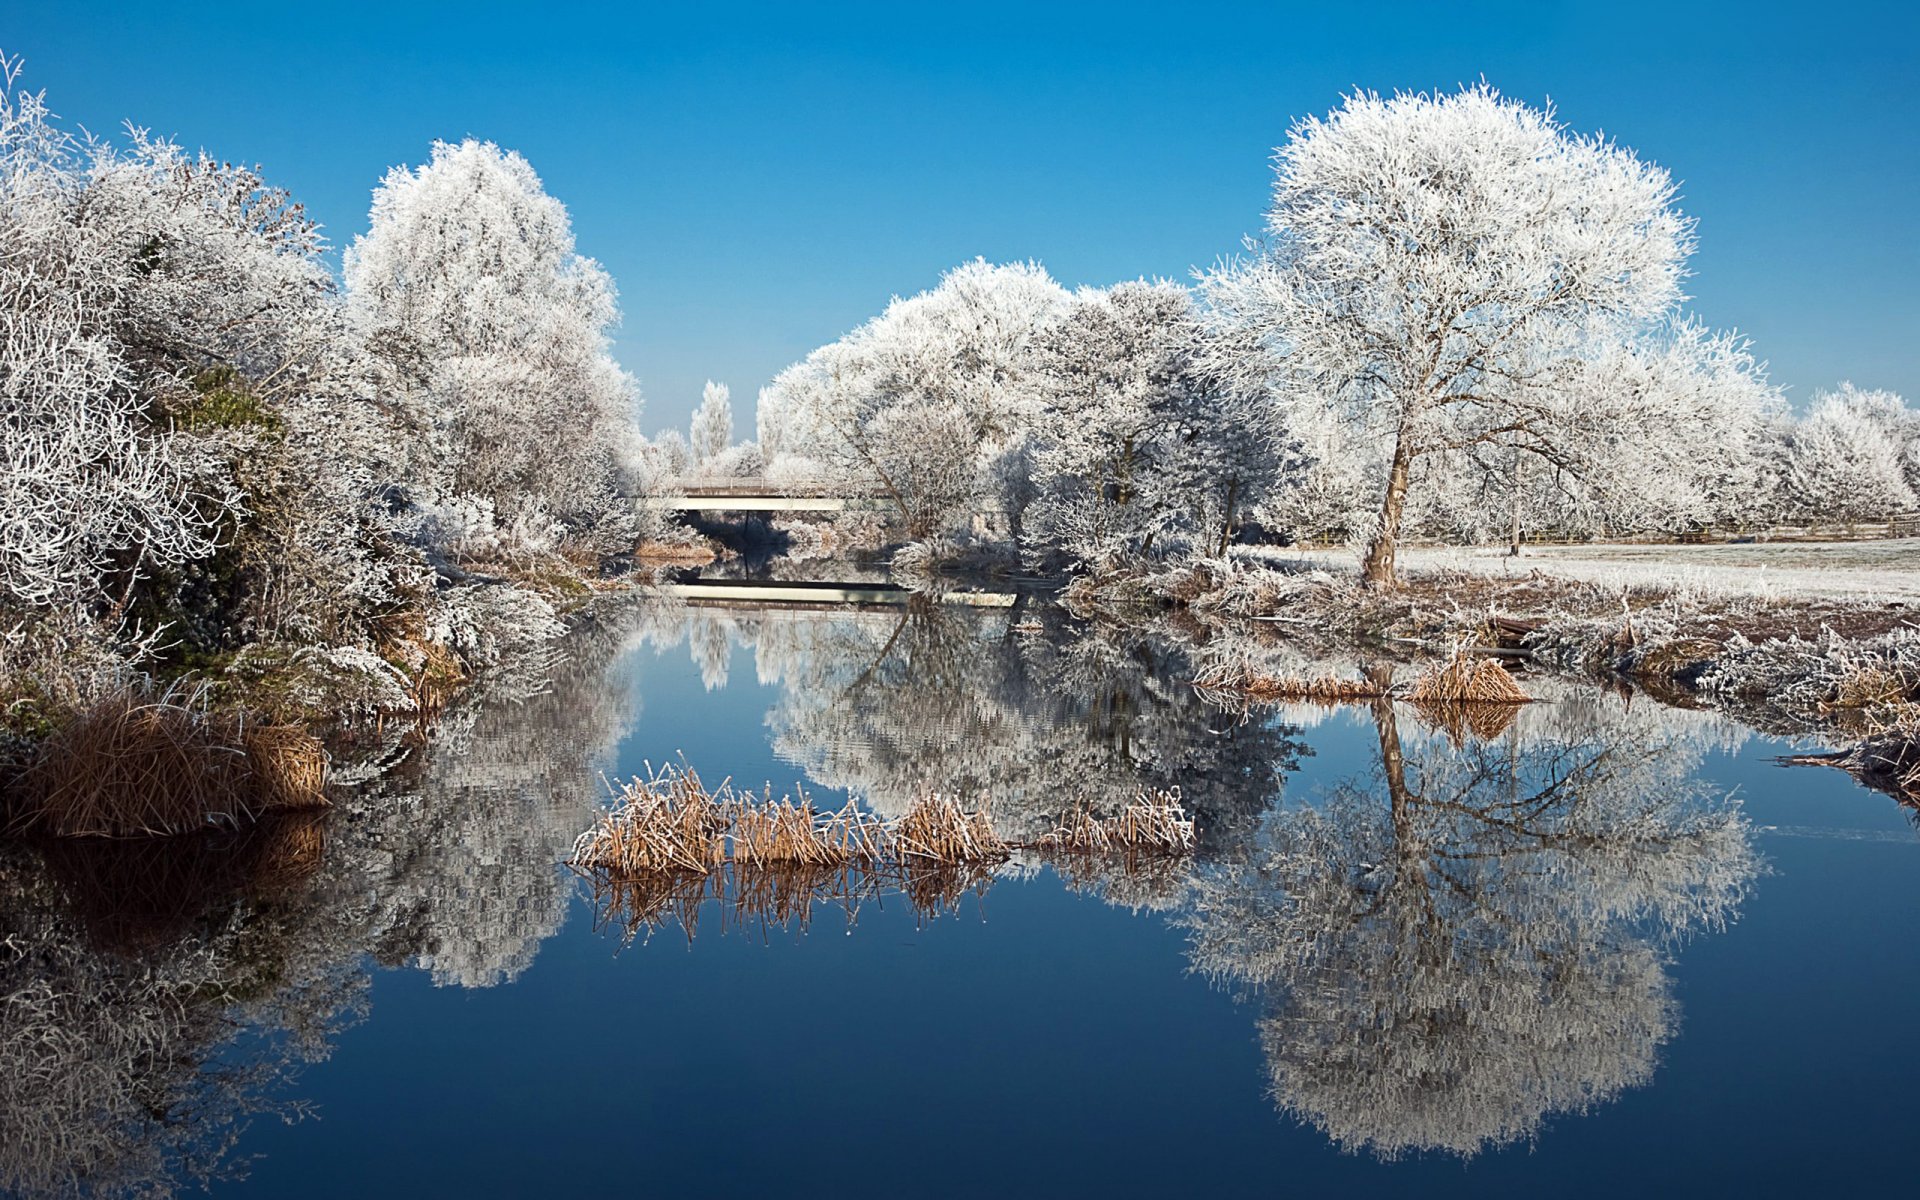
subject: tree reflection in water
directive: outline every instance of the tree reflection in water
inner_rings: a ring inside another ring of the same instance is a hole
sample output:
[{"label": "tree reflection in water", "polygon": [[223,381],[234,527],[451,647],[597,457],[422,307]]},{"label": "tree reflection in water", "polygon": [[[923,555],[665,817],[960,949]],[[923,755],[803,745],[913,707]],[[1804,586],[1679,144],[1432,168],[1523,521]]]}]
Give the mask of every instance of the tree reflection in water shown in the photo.
[{"label": "tree reflection in water", "polygon": [[1186,648],[1136,630],[1066,630],[1056,610],[986,612],[920,600],[899,609],[822,614],[761,609],[655,611],[650,637],[659,644],[686,643],[703,672],[725,657],[712,648],[718,622],[754,650],[760,682],[780,685],[780,697],[768,718],[776,752],[815,786],[844,790],[885,817],[900,816],[916,799],[935,791],[989,803],[996,826],[1009,838],[1031,839],[1079,804],[1111,813],[1143,787],[1179,787],[1205,828],[1217,833],[1261,811],[1305,746],[1284,722],[1244,722],[1204,702],[1189,684],[1194,668]]},{"label": "tree reflection in water", "polygon": [[[1691,784],[1703,751],[1742,736],[1727,723],[1571,689],[1521,711],[1508,730],[1470,716],[1375,704],[1379,762],[1372,782],[1339,785],[1305,806],[1282,801],[1282,782],[1305,751],[1299,729],[1325,711],[1223,712],[1194,692],[1196,648],[1179,637],[1069,624],[1054,610],[981,613],[924,603],[868,614],[705,610],[657,602],[603,613],[571,638],[564,662],[532,665],[420,737],[403,731],[364,752],[366,781],[320,823],[269,829],[157,861],[130,849],[0,848],[0,1189],[29,1195],[166,1190],[232,1169],[232,1149],[250,1115],[290,1111],[288,1075],[327,1054],[334,1031],[362,1011],[371,963],[423,968],[441,985],[486,986],[515,979],[563,920],[573,884],[557,866],[600,802],[599,774],[634,718],[620,654],[639,640],[686,646],[710,686],[722,684],[734,642],[751,644],[760,681],[780,688],[768,721],[776,749],[815,787],[844,789],[888,817],[931,790],[984,801],[1007,836],[1029,840],[1079,805],[1111,813],[1142,788],[1179,788],[1202,827],[1197,855],[1100,867],[1084,860],[1054,865],[1068,883],[1130,907],[1167,910],[1188,932],[1194,968],[1262,999],[1261,1034],[1279,1103],[1344,1146],[1388,1156],[1426,1148],[1465,1154],[1532,1136],[1551,1113],[1581,1111],[1647,1079],[1676,1018],[1666,962],[1678,939],[1729,919],[1758,866],[1738,809]],[[862,898],[770,875],[743,880],[704,929],[804,926],[821,904]],[[636,929],[672,918],[690,932],[707,889],[641,895]],[[991,879],[914,879],[910,898],[935,913]]]},{"label": "tree reflection in water", "polygon": [[[1494,710],[1377,701],[1369,706],[1377,757],[1372,782],[1340,784],[1305,806],[1281,803],[1281,781],[1303,751],[1298,729],[1331,711],[1292,705],[1239,721],[1201,702],[1191,686],[1196,657],[1260,655],[1258,646],[1202,647],[1137,631],[1042,628],[1023,613],[983,616],[927,604],[896,613],[793,617],[764,612],[728,614],[735,637],[755,647],[761,679],[784,687],[770,720],[779,752],[818,785],[842,788],[889,815],[932,789],[986,798],[1010,836],[1030,837],[1076,803],[1119,804],[1141,784],[1182,787],[1205,832],[1199,858],[1114,874],[1084,861],[1061,871],[1072,885],[1097,889],[1117,904],[1174,909],[1197,971],[1263,998],[1260,1028],[1278,1104],[1343,1146],[1389,1158],[1420,1149],[1468,1155],[1532,1137],[1551,1113],[1579,1113],[1649,1079],[1677,1017],[1666,966],[1681,939],[1730,921],[1760,866],[1740,807],[1695,780],[1706,751],[1737,748],[1747,734],[1730,720],[1536,679],[1546,703]],[[1292,661],[1271,673],[1307,677],[1334,671]],[[674,640],[670,614],[653,636]]]},{"label": "tree reflection in water", "polygon": [[0,1190],[23,1195],[163,1194],[244,1171],[233,1150],[252,1116],[300,1112],[286,1096],[298,1065],[327,1057],[333,1034],[363,1010],[370,962],[417,965],[441,984],[482,987],[514,978],[563,919],[571,885],[556,864],[598,803],[600,774],[631,718],[626,682],[610,673],[638,614],[607,611],[572,635],[564,662],[524,664],[420,737],[405,728],[361,752],[360,775],[374,776],[318,820],[280,820],[241,832],[154,841],[0,846]]},{"label": "tree reflection in water", "polygon": [[1345,1148],[1392,1158],[1408,1151],[1441,1150],[1464,1156],[1533,1136],[1551,1113],[1580,1113],[1648,1080],[1676,1018],[1667,969],[1669,949],[1693,930],[1716,929],[1732,917],[1759,865],[1739,807],[1691,782],[1704,743],[1691,722],[1590,699],[1524,709],[1504,735],[1454,740],[1473,722],[1437,721],[1438,732],[1408,734],[1392,700],[1372,704],[1379,759],[1372,782],[1339,784],[1309,807],[1276,808],[1246,846],[1199,871],[1184,914],[1194,967],[1219,981],[1264,992],[1260,1032],[1277,1103]]}]

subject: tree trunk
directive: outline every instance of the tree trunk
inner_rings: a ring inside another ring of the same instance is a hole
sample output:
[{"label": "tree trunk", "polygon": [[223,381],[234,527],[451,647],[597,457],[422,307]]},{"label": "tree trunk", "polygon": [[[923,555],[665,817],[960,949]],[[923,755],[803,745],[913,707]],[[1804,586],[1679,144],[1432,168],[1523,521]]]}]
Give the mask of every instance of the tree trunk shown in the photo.
[{"label": "tree trunk", "polygon": [[1398,432],[1385,496],[1382,503],[1376,535],[1364,558],[1362,574],[1363,583],[1370,588],[1393,588],[1396,584],[1396,548],[1409,484],[1412,453],[1408,418],[1403,418]]},{"label": "tree trunk", "polygon": [[1233,521],[1239,485],[1237,477],[1229,480],[1225,503],[1225,512],[1216,557],[1224,557],[1233,528]]},{"label": "tree trunk", "polygon": [[1518,557],[1521,553],[1522,527],[1521,522],[1521,482],[1522,462],[1521,453],[1516,447],[1514,454],[1512,481],[1510,540],[1509,557]]}]

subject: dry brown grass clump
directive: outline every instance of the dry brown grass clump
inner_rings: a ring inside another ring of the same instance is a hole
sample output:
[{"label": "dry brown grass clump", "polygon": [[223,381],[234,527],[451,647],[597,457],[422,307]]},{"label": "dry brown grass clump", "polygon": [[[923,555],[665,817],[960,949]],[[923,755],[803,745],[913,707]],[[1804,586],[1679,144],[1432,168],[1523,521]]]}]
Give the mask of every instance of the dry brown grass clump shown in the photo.
[{"label": "dry brown grass clump", "polygon": [[1195,841],[1195,826],[1182,805],[1178,789],[1142,793],[1112,818],[1099,818],[1084,806],[1070,813],[1055,828],[1031,843],[1031,848],[1048,855],[1098,855],[1183,854],[1191,851]]},{"label": "dry brown grass clump", "polygon": [[[1194,827],[1175,790],[1141,793],[1114,817],[1098,818],[1083,809],[1034,844],[1011,845],[995,831],[986,810],[968,810],[953,796],[929,794],[897,821],[886,821],[850,802],[837,811],[819,812],[808,799],[734,793],[726,782],[709,791],[689,767],[671,764],[617,790],[615,806],[577,840],[568,864],[592,882],[599,924],[621,928],[628,940],[676,921],[691,939],[701,904],[710,899],[732,902],[721,907],[722,926],[806,928],[820,905],[834,906],[852,925],[862,902],[898,892],[920,917],[930,919],[954,909],[969,895],[982,895],[1015,849],[1031,849],[1083,867],[1100,861],[1174,861],[1194,847]],[[1179,883],[1179,872],[1127,871],[1151,882],[1155,894]]]},{"label": "dry brown grass clump", "polygon": [[676,872],[707,873],[724,863],[726,834],[732,826],[739,806],[726,782],[710,792],[692,769],[669,767],[629,782],[618,789],[615,806],[578,838],[569,862],[585,870],[602,870],[629,877]]},{"label": "dry brown grass clump", "polygon": [[986,811],[965,811],[956,798],[935,793],[917,802],[892,828],[892,841],[897,854],[902,860],[914,859],[952,865],[1002,861],[1010,856],[1011,848],[996,834]]},{"label": "dry brown grass clump", "polygon": [[1416,683],[1408,697],[1417,702],[1492,704],[1525,704],[1532,699],[1497,661],[1472,654],[1470,650],[1460,650],[1444,663],[1426,672]]},{"label": "dry brown grass clump", "polygon": [[1822,711],[1855,710],[1882,714],[1889,723],[1920,717],[1920,683],[1901,670],[1889,667],[1869,666],[1854,668],[1834,686],[1832,696],[1821,705]]},{"label": "dry brown grass clump", "polygon": [[209,711],[200,697],[169,692],[155,699],[129,693],[99,701],[45,741],[16,782],[10,830],[68,837],[137,837],[191,832],[213,826],[232,827],[270,812],[325,808],[326,754],[318,742],[297,726],[252,724],[240,717]]},{"label": "dry brown grass clump", "polygon": [[818,867],[876,864],[885,854],[885,823],[850,802],[834,813],[817,813],[803,793],[798,801],[772,799],[770,792],[757,801],[751,795],[734,803],[730,810],[732,858],[737,865]]},{"label": "dry brown grass clump", "polygon": [[712,546],[704,542],[681,543],[642,539],[634,546],[634,557],[644,562],[682,564],[700,564],[711,563],[718,557]]},{"label": "dry brown grass clump", "polygon": [[1203,691],[1230,694],[1257,702],[1301,701],[1334,704],[1375,699],[1383,694],[1383,686],[1370,680],[1333,676],[1276,676],[1238,667],[1216,669],[1194,680],[1193,685]]}]

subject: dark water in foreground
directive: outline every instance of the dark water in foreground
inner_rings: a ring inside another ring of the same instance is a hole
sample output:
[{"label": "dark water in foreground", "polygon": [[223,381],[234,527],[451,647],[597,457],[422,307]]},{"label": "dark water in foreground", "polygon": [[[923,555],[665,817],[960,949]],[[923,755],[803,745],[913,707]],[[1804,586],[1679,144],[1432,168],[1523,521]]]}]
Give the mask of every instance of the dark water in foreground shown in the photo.
[{"label": "dark water in foreground", "polygon": [[[4,896],[24,956],[9,964],[0,1050],[18,1065],[1,1085],[7,1183],[44,1191],[80,1164],[105,1184],[217,1162],[249,1168],[215,1195],[963,1195],[1827,1193],[1898,1189],[1909,1177],[1920,1040],[1905,1012],[1920,983],[1920,839],[1902,811],[1835,772],[1770,764],[1782,746],[1724,719],[1544,681],[1513,722],[1469,722],[1400,705],[1228,713],[1194,695],[1195,649],[1136,635],[1016,628],[1009,613],[808,614],[664,609],[616,617],[583,635],[551,683],[453,719],[411,763],[329,818],[322,847],[304,832],[257,852],[258,877],[213,880],[165,920],[98,896],[99,869],[15,861]],[[1029,834],[1074,799],[1179,784],[1202,824],[1200,853],[1167,871],[1071,881],[1021,868],[937,915],[890,895],[846,918],[823,903],[803,933],[705,908],[691,940],[674,924],[626,941],[556,862],[597,803],[596,770],[620,778],[680,751],[705,776],[863,798],[887,813],[927,786],[993,796],[1002,827]]]}]

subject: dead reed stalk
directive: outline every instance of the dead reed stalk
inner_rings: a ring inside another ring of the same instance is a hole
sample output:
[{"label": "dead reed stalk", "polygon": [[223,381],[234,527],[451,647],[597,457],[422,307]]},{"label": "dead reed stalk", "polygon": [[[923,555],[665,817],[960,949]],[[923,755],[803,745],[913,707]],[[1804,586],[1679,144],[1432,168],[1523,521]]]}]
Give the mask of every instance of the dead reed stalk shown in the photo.
[{"label": "dead reed stalk", "polygon": [[138,837],[190,832],[213,826],[232,827],[270,812],[325,808],[326,754],[317,741],[297,726],[252,724],[242,717],[210,711],[201,695],[170,691],[156,698],[128,692],[97,702],[46,741],[14,785],[17,798],[10,829],[66,837]]}]

